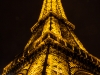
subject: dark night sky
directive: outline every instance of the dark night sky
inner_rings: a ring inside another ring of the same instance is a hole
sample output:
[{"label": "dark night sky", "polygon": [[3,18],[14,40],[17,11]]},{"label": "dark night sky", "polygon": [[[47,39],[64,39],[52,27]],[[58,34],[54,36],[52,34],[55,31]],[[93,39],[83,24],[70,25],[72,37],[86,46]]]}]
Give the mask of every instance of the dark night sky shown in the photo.
[{"label": "dark night sky", "polygon": [[[31,36],[30,28],[37,22],[41,9],[42,4],[43,0],[0,0],[0,35],[0,75],[4,66],[5,67],[8,63],[14,59],[16,55],[22,51],[23,51],[24,47],[28,41]],[[67,16],[67,17],[71,23],[75,24],[76,28],[74,31],[77,36],[81,42],[82,42],[84,46],[88,51],[90,53],[99,58],[100,58],[100,23],[100,0],[62,0],[63,7]]]}]

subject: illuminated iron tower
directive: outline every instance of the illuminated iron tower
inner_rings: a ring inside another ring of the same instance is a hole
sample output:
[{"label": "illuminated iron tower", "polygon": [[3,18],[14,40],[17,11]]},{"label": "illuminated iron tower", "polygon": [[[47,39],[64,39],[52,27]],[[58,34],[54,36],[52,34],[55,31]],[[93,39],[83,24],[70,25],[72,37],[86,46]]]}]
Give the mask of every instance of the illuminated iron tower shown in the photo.
[{"label": "illuminated iron tower", "polygon": [[68,20],[64,12],[61,2],[61,0],[44,0],[41,12],[37,23],[31,28],[32,36],[29,41],[25,47],[23,52],[19,54],[19,55],[4,68],[3,73],[2,75],[100,75],[100,59],[97,58],[92,55],[86,50],[73,32],[73,31],[75,28],[75,26],[70,22]]}]

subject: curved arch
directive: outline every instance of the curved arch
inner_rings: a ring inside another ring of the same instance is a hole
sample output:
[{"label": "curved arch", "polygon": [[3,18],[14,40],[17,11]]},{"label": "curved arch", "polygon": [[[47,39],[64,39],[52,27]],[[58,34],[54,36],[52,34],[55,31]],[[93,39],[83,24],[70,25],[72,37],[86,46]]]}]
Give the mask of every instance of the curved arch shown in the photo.
[{"label": "curved arch", "polygon": [[27,69],[23,69],[22,71],[17,74],[20,75],[26,75],[26,74],[28,70]]},{"label": "curved arch", "polygon": [[84,70],[80,70],[78,71],[77,71],[73,74],[76,75],[94,75]]}]

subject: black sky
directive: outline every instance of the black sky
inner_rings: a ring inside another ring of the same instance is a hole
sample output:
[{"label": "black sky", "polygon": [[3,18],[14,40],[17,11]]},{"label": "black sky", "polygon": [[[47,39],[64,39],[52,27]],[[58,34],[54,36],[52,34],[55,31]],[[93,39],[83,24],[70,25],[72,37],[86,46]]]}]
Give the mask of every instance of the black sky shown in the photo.
[{"label": "black sky", "polygon": [[[30,28],[37,22],[41,9],[41,8],[43,1],[44,0],[0,0],[0,75],[4,66],[5,67],[8,63],[14,59],[17,54],[23,51],[24,47],[28,41],[31,36]],[[82,42],[84,46],[88,51],[90,53],[99,58],[100,58],[100,0],[62,0],[62,4],[68,19],[68,20],[74,24],[75,24],[76,28],[74,31],[77,36],[81,42]]]}]

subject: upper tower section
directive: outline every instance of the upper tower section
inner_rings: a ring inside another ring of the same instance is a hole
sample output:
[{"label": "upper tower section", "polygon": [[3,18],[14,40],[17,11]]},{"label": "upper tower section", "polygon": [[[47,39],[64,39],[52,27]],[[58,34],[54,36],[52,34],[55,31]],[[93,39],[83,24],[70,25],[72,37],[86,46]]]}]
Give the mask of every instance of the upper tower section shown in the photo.
[{"label": "upper tower section", "polygon": [[[71,22],[69,22],[65,14],[64,10],[62,6],[61,0],[44,0],[43,3],[40,15],[37,23],[31,28],[31,32],[33,32],[36,27],[40,25],[42,25],[40,24],[47,20],[48,16],[49,18],[53,16],[58,20],[60,20],[67,26],[72,30],[76,29],[75,28],[75,24],[74,26]],[[51,24],[51,19],[50,22]]]},{"label": "upper tower section", "polygon": [[61,3],[61,0],[44,0],[43,3],[42,9],[38,20],[40,20],[44,17],[48,15],[50,13],[54,13],[54,14],[63,18],[67,20],[67,18],[64,12],[64,10]]}]

